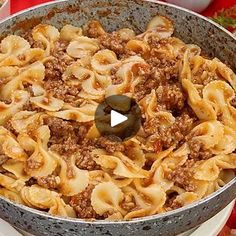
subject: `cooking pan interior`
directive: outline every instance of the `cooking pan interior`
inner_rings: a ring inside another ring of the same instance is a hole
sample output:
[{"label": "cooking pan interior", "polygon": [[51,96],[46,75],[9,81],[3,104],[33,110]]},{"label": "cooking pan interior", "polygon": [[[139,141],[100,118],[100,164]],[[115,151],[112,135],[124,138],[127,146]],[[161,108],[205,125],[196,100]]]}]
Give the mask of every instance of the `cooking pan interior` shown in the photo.
[{"label": "cooking pan interior", "polygon": [[147,24],[153,16],[158,14],[168,16],[174,23],[175,27],[175,31],[174,35],[187,43],[194,43],[198,45],[202,48],[204,53],[210,57],[216,56],[224,62],[230,65],[235,72],[236,66],[235,52],[236,54],[235,41],[234,36],[221,27],[212,22],[207,21],[201,16],[193,13],[187,10],[156,1],[126,0],[103,0],[99,1],[93,0],[88,1],[78,0],[63,0],[55,3],[45,5],[35,9],[28,10],[4,22],[0,26],[0,32],[2,36],[12,33],[20,34],[28,30],[41,22],[52,24],[59,28],[66,24],[72,24],[76,26],[80,26],[84,24],[89,20],[94,19],[99,19],[107,31],[112,31],[120,28],[127,27],[134,29],[137,33],[145,30]]}]

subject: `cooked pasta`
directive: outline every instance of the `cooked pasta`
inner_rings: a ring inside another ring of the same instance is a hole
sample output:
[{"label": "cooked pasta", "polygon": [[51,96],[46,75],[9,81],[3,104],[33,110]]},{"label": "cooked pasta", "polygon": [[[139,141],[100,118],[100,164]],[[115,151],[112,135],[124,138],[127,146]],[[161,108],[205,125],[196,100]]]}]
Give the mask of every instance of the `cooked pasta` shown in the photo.
[{"label": "cooked pasta", "polygon": [[[165,212],[184,206],[207,196],[223,186],[235,177],[236,163],[236,76],[232,70],[216,58],[210,59],[202,56],[200,47],[193,44],[187,44],[173,36],[174,26],[170,20],[162,16],[155,16],[149,24],[146,31],[138,35],[131,29],[126,28],[110,33],[106,32],[98,21],[92,21],[81,27],[66,25],[60,30],[51,25],[40,24],[25,36],[10,35],[1,41],[0,50],[0,195],[18,203],[56,215],[86,219],[109,220],[129,220]],[[126,95],[136,100],[142,112],[142,121],[140,130],[135,136],[122,142],[111,141],[107,136],[101,136],[95,124],[94,117],[98,104],[111,95]]]}]

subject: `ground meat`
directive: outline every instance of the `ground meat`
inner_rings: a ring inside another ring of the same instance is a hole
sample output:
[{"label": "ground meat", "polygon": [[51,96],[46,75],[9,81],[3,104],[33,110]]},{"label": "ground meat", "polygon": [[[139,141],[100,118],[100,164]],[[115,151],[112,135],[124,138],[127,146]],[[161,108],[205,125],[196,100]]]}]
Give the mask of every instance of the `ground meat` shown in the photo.
[{"label": "ground meat", "polygon": [[9,158],[9,157],[3,154],[0,154],[0,165],[4,164]]},{"label": "ground meat", "polygon": [[98,39],[102,47],[107,49],[111,50],[116,53],[118,57],[122,56],[122,54],[125,54],[126,50],[125,45],[126,47],[126,43],[122,40],[120,36],[117,32],[114,32],[109,34],[109,33],[102,34],[102,35],[98,37]]},{"label": "ground meat", "polygon": [[174,182],[175,184],[176,185],[184,189],[189,192],[191,192],[195,190],[195,187],[191,180],[193,175],[193,171],[192,173],[191,168],[194,165],[195,161],[193,160],[187,160],[185,164],[181,166],[179,166],[175,169],[169,173],[167,173],[165,177],[170,180]]},{"label": "ground meat", "polygon": [[[0,101],[8,105],[12,103],[12,101],[9,97],[9,99],[0,99]],[[1,86],[1,85],[0,84],[0,86]]]},{"label": "ground meat", "polygon": [[187,112],[182,112],[182,114],[180,116],[176,117],[175,124],[174,124],[182,134],[182,135],[186,136],[192,129],[195,121],[195,117],[193,117]]},{"label": "ground meat", "polygon": [[125,147],[123,143],[121,142],[112,141],[110,138],[103,136],[105,137],[101,137],[96,140],[96,147],[105,149],[106,151],[110,153],[119,152],[123,152],[125,151]]},{"label": "ground meat", "polygon": [[42,177],[37,178],[37,182],[39,186],[49,189],[56,189],[58,185],[59,184],[57,179],[55,175],[48,175],[50,176]]},{"label": "ground meat", "polygon": [[123,79],[121,77],[117,77],[116,74],[119,68],[120,67],[113,67],[111,70],[111,76],[110,77],[112,81],[112,84],[115,85],[119,84],[123,82]]},{"label": "ground meat", "polygon": [[[51,52],[51,55],[57,58],[60,58],[64,56],[66,52],[67,48],[69,44],[69,42],[64,40],[59,39],[59,40],[55,42],[54,46]],[[72,57],[71,60],[73,60]]]},{"label": "ground meat", "polygon": [[145,122],[143,126],[146,136],[154,135],[155,139],[154,145],[154,149],[156,149],[158,145],[158,149],[161,150],[164,148],[168,148],[174,144],[177,144],[186,138],[184,137],[189,133],[193,126],[194,120],[194,119],[190,117],[187,113],[184,113],[177,117],[174,124],[169,127],[164,127],[162,124],[161,120],[159,120],[155,117]]},{"label": "ground meat", "polygon": [[54,117],[48,117],[44,119],[44,124],[45,124],[49,126],[51,132],[51,136],[54,136],[55,138],[54,142],[63,143],[69,137],[71,137],[77,142],[84,139],[88,129],[86,125],[79,124],[78,122],[70,121],[66,121],[62,119]]},{"label": "ground meat", "polygon": [[101,36],[106,33],[103,28],[101,24],[99,24],[101,23],[95,20],[91,20],[93,21],[89,21],[85,27],[83,28],[84,34],[88,36],[89,37],[93,38],[97,38]]},{"label": "ground meat", "polygon": [[53,49],[51,53],[53,57],[52,59],[45,62],[45,77],[44,88],[52,95],[69,103],[73,103],[74,100],[78,99],[78,95],[81,89],[80,87],[75,87],[67,85],[65,83],[62,79],[62,74],[65,72],[66,68],[74,62],[74,59],[67,56],[66,56],[65,52],[68,45],[68,43],[64,41],[60,40],[55,43],[55,47]]},{"label": "ground meat", "polygon": [[39,161],[31,159],[31,158],[27,159],[26,162],[25,171],[27,172],[31,170],[40,169],[38,168],[42,167],[43,164],[42,161],[39,160]]},{"label": "ground meat", "polygon": [[178,126],[174,125],[167,129],[161,129],[160,132],[160,139],[162,142],[163,148],[166,149],[170,147],[175,144],[179,143],[180,141],[184,139],[184,136],[181,132]]},{"label": "ground meat", "polygon": [[156,148],[156,143],[158,143],[158,149],[162,150],[164,147],[164,149],[168,148],[174,144],[175,144],[181,141],[184,137],[178,128],[174,125],[171,126],[167,128],[168,127],[161,126],[161,124],[155,117],[144,123],[144,130],[147,136],[151,136],[153,141],[154,139],[155,141],[153,145],[155,150]]},{"label": "ground meat", "polygon": [[132,196],[126,195],[125,196],[123,202],[121,204],[121,208],[127,211],[127,212],[131,212],[136,206],[135,201]]},{"label": "ground meat", "polygon": [[167,211],[173,210],[183,207],[183,205],[175,199],[176,200],[174,200],[170,203],[169,208],[166,208]]},{"label": "ground meat", "polygon": [[220,76],[218,77],[216,73],[211,71],[211,70],[207,65],[203,64],[204,65],[201,65],[196,73],[192,75],[192,82],[195,84],[204,85],[204,86],[211,82],[215,80],[218,80]]},{"label": "ground meat", "polygon": [[91,197],[92,191],[94,188],[94,186],[93,185],[89,185],[84,191],[76,195],[71,197],[70,205],[73,207],[77,214],[78,219],[79,218],[86,219],[104,219],[104,217],[99,216],[94,210],[91,204]]},{"label": "ground meat", "polygon": [[77,167],[81,169],[92,170],[99,169],[99,167],[93,159],[91,152],[95,147],[94,142],[85,138],[88,130],[88,126],[79,124],[80,123],[69,121],[65,121],[59,118],[49,117],[44,120],[44,124],[48,125],[51,132],[51,137],[49,141],[49,145],[51,150],[57,152],[58,154],[63,156],[66,161],[72,155],[76,155],[76,163]]},{"label": "ground meat", "polygon": [[61,78],[63,72],[63,68],[61,66],[60,68],[59,60],[55,58],[54,58],[50,60],[45,63],[45,77],[48,81],[56,79]]},{"label": "ground meat", "polygon": [[[75,106],[79,106],[80,102],[81,98],[80,100],[79,94],[81,90],[81,86],[76,86],[66,85],[64,81],[59,77],[61,76],[60,72],[54,71],[52,68],[49,73],[53,72],[52,73],[52,74],[53,75],[49,75],[49,79],[44,82],[44,87],[47,92],[53,96],[64,101],[65,102]],[[57,74],[59,75],[55,76],[55,73]],[[54,78],[56,78],[57,79],[52,79]]]},{"label": "ground meat", "polygon": [[189,158],[194,160],[196,161],[201,160],[205,160],[211,158],[213,155],[212,151],[208,149],[206,149],[202,143],[200,141],[196,140],[189,140],[188,142],[190,150]]},{"label": "ground meat", "polygon": [[165,83],[170,80],[177,81],[179,76],[179,66],[181,62],[181,58],[179,58],[172,54],[169,54],[163,53],[163,48],[168,48],[172,43],[172,39],[171,38],[169,39],[161,39],[163,40],[155,39],[152,44],[152,42],[149,42],[149,44],[151,49],[150,53],[150,57],[146,60],[148,64],[159,73],[161,77],[163,82]]},{"label": "ground meat", "polygon": [[100,166],[96,164],[91,153],[93,149],[94,150],[95,149],[94,142],[89,140],[85,140],[79,147],[77,151],[76,165],[78,168],[91,171],[92,170],[100,169]]},{"label": "ground meat", "polygon": [[135,97],[136,101],[140,101],[145,95],[150,94],[152,89],[154,89],[158,87],[160,83],[160,78],[158,77],[159,75],[154,72],[150,70],[149,69],[149,73],[148,71],[144,77],[143,75],[142,81],[135,87],[134,94],[134,99]]},{"label": "ground meat", "polygon": [[36,41],[33,39],[32,32],[29,31],[24,35],[23,36],[29,43],[32,48],[38,48],[45,49],[45,48],[44,44],[40,41]]},{"label": "ground meat", "polygon": [[165,203],[165,209],[168,211],[177,209],[181,207],[182,207],[182,203],[181,205],[177,200],[176,202],[176,196],[177,198],[178,194],[177,192],[173,192],[169,194],[168,193],[167,199]]},{"label": "ground meat", "polygon": [[73,63],[74,61],[73,59],[66,57],[62,57],[64,56],[59,54],[61,54],[60,50],[59,52],[54,52],[58,54],[57,57],[52,58],[52,59],[47,61],[44,65],[45,65],[45,79],[47,80],[51,80],[60,79],[62,75],[65,71],[67,67]]},{"label": "ground meat", "polygon": [[121,84],[123,81],[124,80],[120,77],[115,76],[117,75],[111,75],[112,84],[114,85]]},{"label": "ground meat", "polygon": [[170,80],[176,81],[178,79],[179,73],[179,65],[180,61],[175,59],[170,59],[164,58],[160,59],[153,57],[146,61],[152,66],[160,76],[162,80],[163,83],[165,83]]},{"label": "ground meat", "polygon": [[184,107],[186,99],[187,96],[185,94],[180,84],[179,83],[175,83],[175,84],[162,85],[158,87],[156,91],[157,97],[158,102],[165,105],[168,110],[180,110]]},{"label": "ground meat", "polygon": [[55,151],[61,155],[69,156],[78,150],[78,143],[84,139],[88,129],[85,125],[82,125],[76,122],[70,121],[64,121],[63,119],[52,117],[48,117],[44,119],[44,124],[48,125],[51,132],[51,136],[49,142],[50,147],[51,145],[51,149]]},{"label": "ground meat", "polygon": [[[58,154],[63,156],[68,157],[77,152],[78,148],[78,144],[76,144],[76,142],[72,137],[68,137],[64,142],[60,143],[51,144],[50,149]],[[54,142],[54,138],[56,138],[57,137],[52,137],[50,141],[50,143],[52,143]]]},{"label": "ground meat", "polygon": [[32,101],[29,100],[23,105],[22,110],[29,111],[44,112],[45,110],[44,109],[39,107],[36,105],[30,102]]}]

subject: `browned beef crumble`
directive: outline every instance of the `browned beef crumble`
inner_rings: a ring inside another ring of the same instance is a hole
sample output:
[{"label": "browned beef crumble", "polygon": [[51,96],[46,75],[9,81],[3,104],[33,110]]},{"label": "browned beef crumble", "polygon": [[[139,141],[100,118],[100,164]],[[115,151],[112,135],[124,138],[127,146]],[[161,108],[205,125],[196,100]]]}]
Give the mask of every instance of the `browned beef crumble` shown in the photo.
[{"label": "browned beef crumble", "polygon": [[131,212],[136,206],[134,198],[128,195],[125,195],[124,199],[121,204],[122,209],[126,210],[127,212]]},{"label": "browned beef crumble", "polygon": [[175,126],[178,127],[179,131],[183,134],[182,135],[186,136],[192,129],[194,125],[195,119],[195,118],[191,116],[188,112],[184,112],[184,110],[181,115],[177,117],[176,116]]},{"label": "browned beef crumble", "polygon": [[78,95],[81,90],[81,86],[75,86],[67,85],[62,79],[62,74],[65,72],[66,68],[74,62],[74,60],[67,57],[63,57],[64,53],[62,48],[61,50],[63,51],[58,50],[53,52],[55,56],[54,58],[46,62],[45,63],[45,76],[44,87],[49,94],[68,103],[75,104],[76,100],[80,99],[79,98]]},{"label": "browned beef crumble", "polygon": [[[83,125],[76,122],[68,121],[59,118],[49,117],[45,119],[45,124],[48,125],[51,132],[51,137],[49,143],[50,149],[55,152],[64,157],[65,160],[69,163],[69,158],[74,154],[76,158],[76,164],[78,168],[88,170],[92,170],[99,169],[99,167],[93,159],[91,152],[95,147],[94,141],[85,139],[89,126]],[[73,172],[72,174],[71,176],[73,176]]]},{"label": "browned beef crumble", "polygon": [[54,57],[46,62],[45,63],[45,80],[52,80],[61,79],[62,75],[65,71],[67,67],[73,63],[75,61],[72,59],[67,57],[63,57],[63,55],[56,55],[59,57]]},{"label": "browned beef crumble", "polygon": [[31,170],[39,169],[39,168],[43,166],[43,165],[42,161],[38,160],[40,161],[33,160],[30,158],[29,157],[26,161],[25,170],[27,172]]},{"label": "browned beef crumble", "polygon": [[[71,86],[66,84],[62,79],[62,75],[65,71],[68,66],[75,62],[75,59],[71,58],[66,54],[66,50],[68,46],[68,42],[64,41],[60,39],[60,40],[56,41],[54,47],[51,52],[52,58],[44,63],[45,67],[45,77],[43,85],[47,92],[48,92],[53,96],[66,102],[74,105],[78,105],[77,102],[79,99],[78,95],[81,90],[81,86]],[[31,33],[24,36],[29,42],[32,47],[36,47],[45,48],[41,42],[35,42],[32,37]],[[28,109],[30,110],[33,108],[29,107]]]},{"label": "browned beef crumble", "polygon": [[41,177],[37,178],[37,182],[39,186],[49,189],[56,189],[58,186],[58,184],[56,180],[56,176],[54,175],[48,175],[50,176]]},{"label": "browned beef crumble", "polygon": [[95,147],[95,145],[94,141],[90,140],[84,140],[81,145],[78,146],[76,158],[76,166],[81,169],[88,170],[95,170],[100,169],[100,166],[96,164],[96,163],[93,158],[92,153]]},{"label": "browned beef crumble", "polygon": [[147,136],[154,135],[156,136],[157,144],[156,143],[153,145],[157,145],[160,150],[168,148],[174,144],[177,144],[185,138],[186,134],[188,134],[192,128],[193,127],[194,119],[189,116],[189,115],[185,113],[181,113],[183,114],[178,117],[177,116],[175,123],[169,127],[165,127],[161,126],[161,122],[155,117],[145,122],[143,126]]},{"label": "browned beef crumble", "polygon": [[31,102],[30,101],[29,99],[24,105],[22,109],[23,110],[29,111],[44,112],[45,110],[44,109],[39,107]]},{"label": "browned beef crumble", "polygon": [[48,92],[53,96],[66,102],[77,106],[76,101],[80,99],[79,98],[78,95],[81,90],[81,86],[75,86],[67,85],[62,79],[62,75],[65,71],[67,67],[71,65],[75,60],[71,58],[65,53],[68,45],[68,42],[61,40],[57,40],[59,41],[55,42],[55,47],[52,49],[51,54],[54,57],[45,63],[45,76],[44,87],[46,90]]},{"label": "browned beef crumble", "polygon": [[174,210],[179,208],[182,207],[182,203],[181,205],[177,200],[176,202],[176,196],[177,198],[178,194],[177,192],[173,192],[168,194],[167,195],[167,199],[164,206],[165,210],[168,211]]},{"label": "browned beef crumble", "polygon": [[94,211],[94,210],[91,204],[91,197],[92,191],[94,188],[94,186],[93,185],[89,185],[84,191],[76,195],[71,197],[70,204],[74,209],[76,213],[78,218],[91,219],[91,218],[96,219],[103,219],[106,217],[100,216]]},{"label": "browned beef crumble", "polygon": [[169,211],[177,209],[183,207],[183,205],[175,199],[171,199],[173,200],[171,202],[170,200],[169,207],[166,208],[167,211]]},{"label": "browned beef crumble", "polygon": [[[178,61],[172,59],[168,60],[165,58],[161,59],[155,56],[151,56],[150,58],[146,60],[149,66],[149,70],[145,72],[143,79],[136,87],[135,90],[135,97],[138,101],[151,92],[152,89],[155,89],[162,85],[167,87],[168,86],[170,87],[166,88],[165,93],[173,94],[174,92],[177,101],[180,102],[181,91],[182,95],[181,100],[185,100],[185,97],[182,90],[180,85],[176,82],[176,78],[177,80],[179,74],[179,70]],[[174,85],[168,83],[172,82],[170,81],[175,81]],[[181,106],[181,103],[178,105]]]},{"label": "browned beef crumble", "polygon": [[44,123],[49,126],[49,128],[51,132],[51,136],[49,142],[50,147],[51,145],[51,149],[55,151],[61,155],[69,156],[78,150],[78,143],[82,141],[84,139],[88,129],[89,128],[84,125],[80,124],[76,122],[68,121],[63,120],[63,119],[52,117],[48,117],[44,119]]},{"label": "browned beef crumble", "polygon": [[174,84],[160,85],[157,89],[156,91],[158,103],[165,104],[167,110],[182,110],[185,104],[186,99],[187,97],[184,92],[182,88],[179,83],[176,83]]},{"label": "browned beef crumble", "polygon": [[190,150],[190,153],[189,158],[194,160],[196,161],[201,160],[205,160],[211,158],[213,155],[212,151],[208,149],[205,148],[203,144],[199,141],[195,140],[189,140],[188,142]]},{"label": "browned beef crumble", "polygon": [[23,36],[29,43],[32,48],[38,48],[45,49],[45,45],[40,41],[35,41],[33,38],[31,30],[30,32],[28,32],[24,35]]},{"label": "browned beef crumble", "polygon": [[87,35],[89,37],[93,38],[97,38],[107,33],[103,30],[102,24],[101,26],[100,22],[96,21],[97,20],[92,20],[87,23],[83,29],[85,35]]},{"label": "browned beef crumble", "polygon": [[[55,57],[56,58],[60,58],[65,56],[66,51],[69,44],[70,43],[64,40],[58,39],[60,40],[57,40],[54,44],[54,46],[51,52],[51,55]],[[72,57],[71,60],[73,61]]]},{"label": "browned beef crumble", "polygon": [[134,95],[134,99],[135,97],[136,101],[139,101],[147,95],[151,93],[152,89],[155,89],[160,84],[160,80],[158,76],[153,71],[149,70],[143,77],[141,82],[136,86],[135,85]]},{"label": "browned beef crumble", "polygon": [[96,140],[96,147],[105,149],[106,151],[110,153],[119,152],[123,152],[125,151],[125,147],[123,143],[122,142],[118,142],[112,141],[107,137],[103,136],[105,137],[101,137]]},{"label": "browned beef crumble", "polygon": [[192,173],[191,168],[194,165],[195,161],[193,160],[187,160],[185,164],[181,166],[176,167],[174,170],[167,174],[166,173],[166,178],[174,182],[175,184],[176,185],[184,189],[188,192],[191,192],[195,190],[195,187],[191,180],[193,175],[193,171]]},{"label": "browned beef crumble", "polygon": [[116,53],[118,57],[126,53],[126,42],[123,41],[120,36],[117,32],[112,32],[114,33],[108,33],[102,34],[102,35],[98,37],[98,39],[100,43],[103,48],[111,50]]},{"label": "browned beef crumble", "polygon": [[[198,70],[196,75],[195,73],[192,77],[192,82],[195,84],[205,85],[204,86],[211,82],[215,80],[217,80],[222,77],[220,75],[219,77],[213,72],[209,71],[209,68],[205,65],[203,64]],[[207,76],[203,76],[204,73]]]},{"label": "browned beef crumble", "polygon": [[168,55],[161,53],[160,53],[159,49],[163,47],[165,47],[169,44],[170,44],[173,39],[171,38],[158,40],[160,39],[155,38],[150,40],[149,43],[151,49],[149,57],[146,61],[152,68],[156,70],[162,79],[162,83],[166,83],[170,80],[177,80],[179,75],[179,63],[181,62],[180,58],[177,58],[173,55]]},{"label": "browned beef crumble", "polygon": [[53,79],[45,81],[44,86],[47,92],[56,98],[60,99],[67,103],[69,103],[72,105],[76,106],[76,107],[80,105],[81,101],[79,94],[81,90],[81,86],[73,86],[67,85],[60,79],[53,80]]},{"label": "browned beef crumble", "polygon": [[171,59],[163,58],[160,59],[155,57],[151,57],[151,58],[146,60],[148,64],[152,66],[153,70],[160,76],[161,80],[162,83],[165,84],[170,80],[176,81],[179,75],[179,61],[175,59]]}]

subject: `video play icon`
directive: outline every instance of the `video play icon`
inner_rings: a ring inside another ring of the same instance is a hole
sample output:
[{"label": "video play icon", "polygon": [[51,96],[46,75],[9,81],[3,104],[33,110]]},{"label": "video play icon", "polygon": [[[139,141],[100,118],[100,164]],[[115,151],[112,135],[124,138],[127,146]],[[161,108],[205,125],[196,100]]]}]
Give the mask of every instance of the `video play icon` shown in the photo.
[{"label": "video play icon", "polygon": [[97,108],[95,115],[95,123],[98,130],[102,136],[106,136],[113,141],[123,141],[128,139],[134,136],[139,131],[141,124],[141,111],[138,105],[135,100],[126,96],[122,95],[114,95],[106,98]]},{"label": "video play icon", "polygon": [[111,127],[117,126],[118,125],[124,122],[128,119],[125,115],[123,115],[120,113],[114,110],[111,110]]}]

